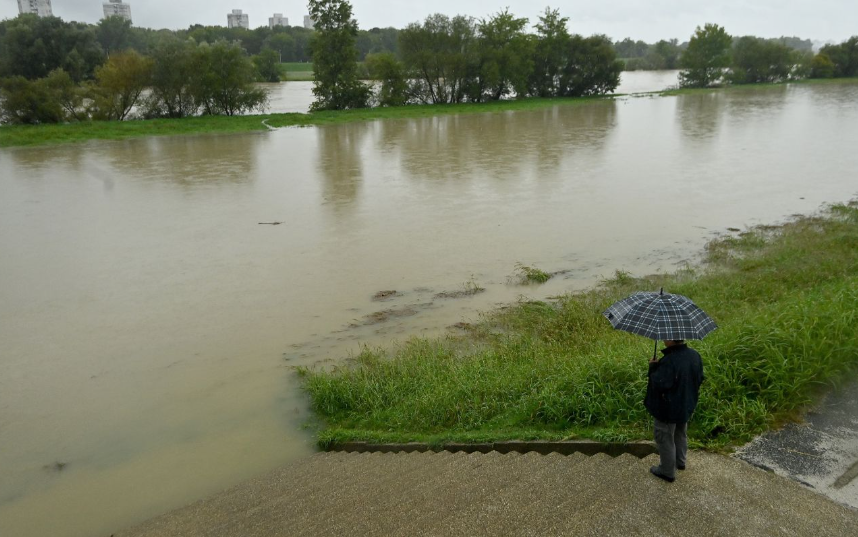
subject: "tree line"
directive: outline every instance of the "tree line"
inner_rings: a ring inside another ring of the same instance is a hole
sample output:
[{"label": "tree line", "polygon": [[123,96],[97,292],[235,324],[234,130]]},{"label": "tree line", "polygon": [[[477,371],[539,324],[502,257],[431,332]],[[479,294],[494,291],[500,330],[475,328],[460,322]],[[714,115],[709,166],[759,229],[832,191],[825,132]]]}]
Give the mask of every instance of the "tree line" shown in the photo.
[{"label": "tree line", "polygon": [[725,84],[775,83],[808,78],[858,77],[858,36],[854,36],[841,44],[823,46],[815,56],[811,49],[803,45],[798,47],[786,38],[776,39],[764,39],[752,36],[730,36],[724,28],[716,24],[707,24],[702,27],[698,27],[680,57],[680,85],[684,87],[704,87]]},{"label": "tree line", "polygon": [[372,79],[379,82],[377,91],[373,95],[367,86],[360,82],[355,67],[359,54],[356,47],[357,23],[352,17],[351,5],[345,0],[310,0],[310,11],[316,21],[316,35],[312,43],[314,76],[315,110],[360,108],[372,105],[391,106],[410,104],[432,104],[493,101],[509,97],[564,97],[597,95],[611,92],[617,87],[622,66],[608,38],[601,35],[586,37],[568,33],[568,19],[548,7],[539,19],[535,33],[527,33],[528,19],[517,17],[505,10],[479,20],[465,16],[430,15],[421,23],[412,23],[398,33],[398,54],[388,53],[366,55],[366,66]]},{"label": "tree line", "polygon": [[[310,0],[310,12],[316,21],[316,31],[296,27],[250,30],[196,25],[181,31],[138,29],[122,18],[108,17],[95,26],[26,14],[0,22],[0,120],[12,123],[45,123],[93,119],[126,120],[133,109],[141,117],[182,117],[201,114],[230,115],[264,108],[268,96],[252,82],[280,80],[279,62],[298,58],[313,59],[315,110],[444,103],[483,102],[507,98],[588,96],[610,93],[617,87],[623,64],[617,52],[650,67],[681,68],[680,85],[686,87],[785,81],[809,77],[858,77],[858,37],[824,47],[814,56],[809,41],[796,38],[763,39],[751,36],[730,36],[723,27],[711,23],[698,28],[687,43],[664,39],[652,45],[628,39],[615,43],[602,34],[586,37],[568,32],[568,19],[548,7],[528,33],[529,21],[505,10],[481,19],[434,14],[401,30],[385,29],[359,30],[347,0]],[[368,76],[378,82],[373,88],[360,80]]]}]

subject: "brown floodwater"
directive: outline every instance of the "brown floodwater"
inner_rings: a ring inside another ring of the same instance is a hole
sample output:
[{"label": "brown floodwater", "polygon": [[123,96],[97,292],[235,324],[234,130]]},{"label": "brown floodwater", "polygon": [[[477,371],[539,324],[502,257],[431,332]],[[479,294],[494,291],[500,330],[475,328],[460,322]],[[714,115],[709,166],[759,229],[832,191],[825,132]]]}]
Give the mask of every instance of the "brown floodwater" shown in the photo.
[{"label": "brown floodwater", "polygon": [[[673,269],[695,259],[707,241],[731,228],[774,222],[858,195],[858,85],[786,85],[667,97],[624,98],[532,111],[359,123],[234,135],[158,138],[0,151],[0,536],[102,536],[313,453],[311,412],[292,367],[336,364],[366,345],[390,345],[409,336],[443,334],[450,325],[522,296],[541,298],[589,286],[621,269],[640,274]],[[512,279],[518,262],[561,273],[543,286],[519,286]],[[471,280],[488,290],[470,298],[437,298],[437,293],[461,290]],[[371,298],[382,289],[399,293],[383,302]]]}]

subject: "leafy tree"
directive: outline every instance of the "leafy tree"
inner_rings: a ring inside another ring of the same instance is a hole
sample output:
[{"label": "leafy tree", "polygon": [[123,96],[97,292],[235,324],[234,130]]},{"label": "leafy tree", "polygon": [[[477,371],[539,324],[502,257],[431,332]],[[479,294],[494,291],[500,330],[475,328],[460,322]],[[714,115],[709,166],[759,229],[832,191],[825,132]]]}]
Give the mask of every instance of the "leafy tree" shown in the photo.
[{"label": "leafy tree", "polygon": [[394,28],[380,28],[376,27],[369,30],[358,30],[356,43],[359,53],[359,60],[365,59],[368,54],[393,53],[397,52],[398,29]]},{"label": "leafy tree", "polygon": [[702,28],[697,28],[680,60],[684,69],[679,75],[681,87],[706,87],[718,82],[722,77],[724,69],[730,65],[730,52],[732,40],[723,27],[708,23]]},{"label": "leafy tree", "polygon": [[96,34],[98,41],[104,50],[108,55],[125,50],[130,47],[131,39],[131,21],[119,16],[111,16],[102,19],[96,26]]},{"label": "leafy tree", "polygon": [[127,51],[112,55],[104,65],[96,69],[96,83],[93,87],[93,96],[94,106],[93,115],[95,119],[117,120],[121,121],[127,118],[130,111],[138,102],[143,91],[149,84],[151,80],[153,61],[149,58],[142,56],[135,51]]},{"label": "leafy tree", "polygon": [[476,30],[474,22],[470,17],[458,16],[451,19],[443,14],[435,14],[427,17],[423,24],[413,23],[399,33],[399,49],[401,57],[409,72],[409,77],[415,81],[415,97],[420,101],[426,103],[459,103],[465,99],[467,90],[473,79],[473,69],[476,53]]},{"label": "leafy tree", "polygon": [[767,39],[769,41],[783,45],[793,50],[799,51],[812,52],[813,46],[813,42],[809,39],[802,39],[798,37],[789,37],[781,36],[783,37]]},{"label": "leafy tree", "polygon": [[613,46],[618,57],[626,59],[633,58],[642,58],[646,56],[650,50],[650,46],[642,40],[635,41],[630,38],[626,38],[621,41],[614,43]]},{"label": "leafy tree", "polygon": [[813,78],[833,78],[835,74],[835,65],[827,53],[821,52],[813,57],[811,65],[811,72],[810,76]]},{"label": "leafy tree", "polygon": [[289,61],[294,61],[295,51],[295,39],[287,33],[275,33],[268,37],[267,37],[263,44],[263,49],[269,49],[277,52],[278,56],[278,62]]},{"label": "leafy tree", "polygon": [[238,43],[230,43],[222,40],[210,45],[206,43],[198,46],[193,59],[196,69],[195,75],[191,80],[191,89],[195,102],[205,114],[230,116],[253,110],[264,110],[268,101],[267,92],[252,85],[255,78],[255,67]]},{"label": "leafy tree", "polygon": [[0,22],[0,77],[21,76],[30,79],[45,78],[52,70],[63,67],[76,81],[92,77],[95,68],[104,61],[104,55],[92,27],[81,23],[67,23],[56,17],[39,17],[30,13]]},{"label": "leafy tree", "polygon": [[153,52],[153,67],[151,81],[151,95],[147,103],[147,115],[151,117],[168,117],[175,118],[191,116],[195,114],[199,107],[196,101],[192,90],[194,78],[203,76],[195,62],[196,52],[196,45],[191,41],[181,41],[175,39],[161,43]]},{"label": "leafy tree", "polygon": [[278,67],[279,53],[271,49],[263,49],[259,54],[253,57],[253,62],[257,70],[260,80],[266,82],[280,82],[280,73]]},{"label": "leafy tree", "polygon": [[745,36],[738,39],[733,47],[731,71],[728,77],[731,82],[739,84],[782,82],[789,79],[793,66],[797,63],[798,57],[789,47],[780,43],[749,36]]},{"label": "leafy tree", "polygon": [[63,109],[63,120],[68,121],[84,121],[90,119],[84,102],[86,97],[84,88],[78,85],[67,72],[61,69],[57,69],[53,71],[43,80],[50,93],[51,97]]},{"label": "leafy tree", "polygon": [[315,22],[315,34],[311,42],[314,78],[313,94],[317,98],[311,106],[311,110],[341,110],[367,107],[371,89],[359,80],[357,65],[358,51],[355,44],[357,32],[357,22],[352,17],[352,6],[347,0],[310,0],[309,5],[310,15]]},{"label": "leafy tree", "polygon": [[613,92],[619,84],[623,63],[616,58],[616,53],[609,38],[601,35],[597,35],[586,38],[579,35],[573,35],[570,39],[569,51],[566,62],[561,75],[559,94],[563,96],[586,96],[603,94]]},{"label": "leafy tree", "polygon": [[474,101],[480,101],[484,98],[498,100],[514,91],[520,96],[527,94],[527,83],[533,69],[532,50],[532,42],[524,32],[528,20],[524,18],[515,18],[507,9],[481,21],[477,26],[479,67],[477,75],[476,92],[471,92],[470,98]]},{"label": "leafy tree", "polygon": [[680,50],[677,39],[660,40],[653,46],[650,53],[659,59],[659,65],[654,69],[676,69],[679,65]]},{"label": "leafy tree", "polygon": [[44,79],[32,81],[20,76],[14,76],[0,80],[0,119],[3,123],[16,124],[33,124],[56,123],[63,121],[64,117],[62,108],[52,93],[51,89]]},{"label": "leafy tree", "polygon": [[378,106],[401,106],[408,103],[410,96],[410,90],[404,65],[396,59],[391,52],[372,54],[367,55],[365,62],[370,76],[373,80],[380,82],[380,86],[375,96]]},{"label": "leafy tree", "polygon": [[566,63],[566,56],[570,47],[571,37],[568,32],[567,27],[568,18],[560,16],[559,11],[546,8],[544,14],[538,18],[540,22],[536,24],[537,32],[533,55],[533,68],[530,78],[530,94],[542,97],[558,96],[562,70]]},{"label": "leafy tree", "polygon": [[827,45],[820,50],[820,55],[825,54],[833,65],[833,76],[838,78],[843,77],[853,77],[858,76],[858,36],[854,36],[839,45]]}]

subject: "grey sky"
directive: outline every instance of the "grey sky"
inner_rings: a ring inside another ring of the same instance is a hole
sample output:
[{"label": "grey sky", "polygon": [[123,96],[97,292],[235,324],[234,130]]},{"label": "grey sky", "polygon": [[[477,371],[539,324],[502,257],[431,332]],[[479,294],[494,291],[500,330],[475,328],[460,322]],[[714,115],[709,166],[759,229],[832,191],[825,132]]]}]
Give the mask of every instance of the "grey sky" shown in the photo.
[{"label": "grey sky", "polygon": [[[564,16],[569,17],[571,31],[585,35],[603,33],[614,39],[628,37],[653,42],[663,38],[677,38],[683,42],[690,37],[696,27],[710,21],[724,26],[730,34],[775,37],[783,35],[822,40],[841,41],[858,33],[858,0],[733,0],[711,1],[687,0],[613,0],[609,2],[574,2],[566,0],[550,3]],[[305,0],[129,0],[135,25],[156,28],[185,28],[194,23],[226,26],[226,14],[232,9],[240,9],[249,14],[251,28],[267,25],[267,19],[276,11],[288,16],[292,25],[300,25],[307,10]],[[543,3],[521,0],[499,0],[495,3],[475,0],[436,0],[432,2],[411,2],[400,0],[353,0],[354,12],[361,28],[393,26],[399,28],[437,12],[449,15],[462,14],[480,18],[508,6],[515,15],[528,18],[532,25],[544,8]],[[102,0],[52,0],[54,14],[64,19],[96,23],[102,16]],[[0,19],[17,16],[17,0],[0,0]]]}]

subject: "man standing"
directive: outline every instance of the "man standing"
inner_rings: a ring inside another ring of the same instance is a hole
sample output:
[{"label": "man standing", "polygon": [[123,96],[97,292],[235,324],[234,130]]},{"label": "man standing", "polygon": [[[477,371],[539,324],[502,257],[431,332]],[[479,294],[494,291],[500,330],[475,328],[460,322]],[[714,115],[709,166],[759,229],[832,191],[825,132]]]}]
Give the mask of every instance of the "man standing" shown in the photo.
[{"label": "man standing", "polygon": [[687,346],[683,340],[666,340],[662,358],[658,360],[654,357],[649,363],[648,385],[644,404],[654,419],[654,437],[660,456],[660,465],[651,467],[650,473],[668,482],[674,482],[676,469],[684,470],[686,465],[687,439],[687,424],[698,403],[699,389],[704,379],[702,361],[699,353]]}]

